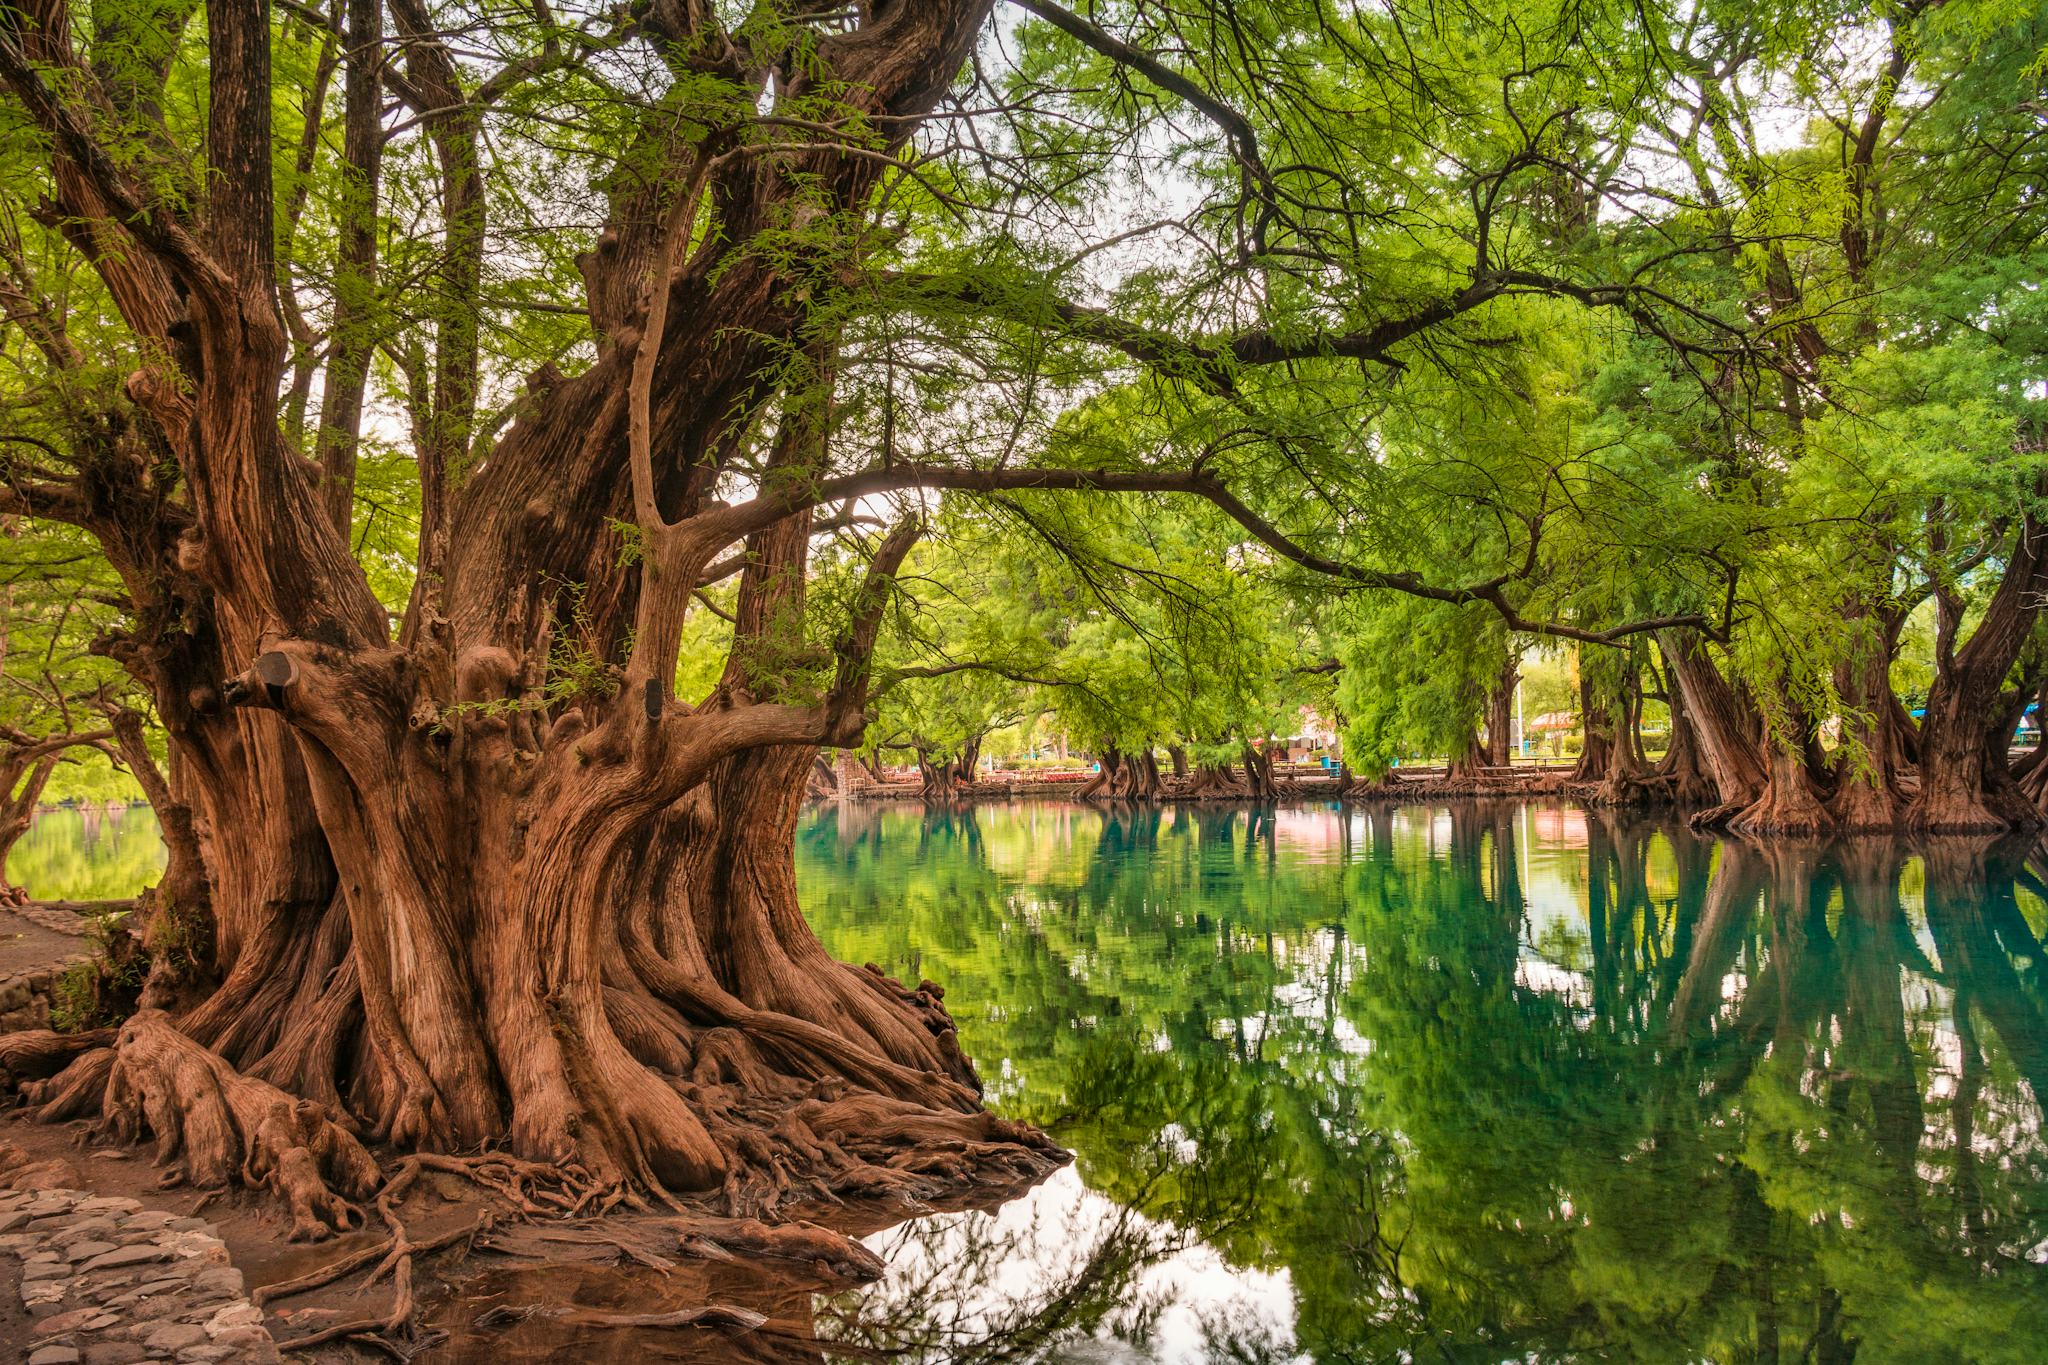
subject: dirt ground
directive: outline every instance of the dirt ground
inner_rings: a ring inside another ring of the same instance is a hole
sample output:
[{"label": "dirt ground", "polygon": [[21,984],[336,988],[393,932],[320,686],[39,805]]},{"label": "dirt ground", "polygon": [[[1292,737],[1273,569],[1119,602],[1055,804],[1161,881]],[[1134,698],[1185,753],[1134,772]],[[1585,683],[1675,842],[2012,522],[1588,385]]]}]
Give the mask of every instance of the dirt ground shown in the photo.
[{"label": "dirt ground", "polygon": [[[707,1259],[682,1252],[671,1220],[616,1213],[608,1219],[572,1224],[499,1217],[494,1232],[415,1263],[416,1331],[394,1339],[395,1351],[348,1341],[286,1356],[319,1364],[397,1359],[488,1365],[601,1359],[818,1363],[843,1357],[817,1340],[819,1306],[848,1285],[798,1263]],[[213,1221],[250,1291],[299,1277],[389,1237],[383,1224],[319,1243],[288,1243],[289,1220],[266,1195],[162,1186],[151,1148],[89,1148],[87,1123],[42,1125],[0,1115],[0,1141],[13,1142],[34,1160],[62,1159],[78,1172],[78,1187]],[[279,1345],[339,1323],[386,1316],[394,1299],[391,1281],[366,1286],[360,1270],[328,1286],[264,1304],[268,1326]],[[429,1173],[395,1210],[416,1244],[476,1223],[488,1209],[468,1180]],[[679,1314],[716,1305],[711,1325],[643,1327],[577,1325],[560,1320],[562,1313]],[[0,1342],[22,1340],[28,1322],[12,1279],[20,1272],[14,1257],[0,1257]],[[858,1235],[895,1219],[854,1215],[846,1230]],[[609,1238],[637,1247],[664,1246],[667,1252],[639,1259]]]}]

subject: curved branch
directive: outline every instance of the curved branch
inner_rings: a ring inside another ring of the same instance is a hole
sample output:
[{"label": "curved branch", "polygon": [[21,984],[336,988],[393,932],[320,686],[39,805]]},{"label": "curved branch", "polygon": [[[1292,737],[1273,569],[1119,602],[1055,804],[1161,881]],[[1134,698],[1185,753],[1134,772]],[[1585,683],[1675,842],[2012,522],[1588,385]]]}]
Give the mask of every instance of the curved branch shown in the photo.
[{"label": "curved branch", "polygon": [[982,493],[1006,491],[1067,491],[1184,493],[1204,498],[1280,557],[1302,568],[1356,587],[1386,590],[1453,605],[1484,604],[1494,609],[1512,630],[1593,644],[1614,645],[1634,635],[1677,626],[1695,628],[1711,639],[1726,640],[1733,618],[1735,581],[1730,575],[1725,615],[1720,625],[1695,612],[1632,621],[1604,630],[1591,630],[1564,622],[1527,618],[1509,601],[1504,589],[1522,574],[1501,575],[1468,586],[1436,586],[1411,573],[1367,569],[1310,551],[1257,513],[1208,470],[1144,471],[1069,469],[973,469],[904,464],[769,492],[747,502],[713,508],[683,523],[727,544],[807,506],[917,488]]}]

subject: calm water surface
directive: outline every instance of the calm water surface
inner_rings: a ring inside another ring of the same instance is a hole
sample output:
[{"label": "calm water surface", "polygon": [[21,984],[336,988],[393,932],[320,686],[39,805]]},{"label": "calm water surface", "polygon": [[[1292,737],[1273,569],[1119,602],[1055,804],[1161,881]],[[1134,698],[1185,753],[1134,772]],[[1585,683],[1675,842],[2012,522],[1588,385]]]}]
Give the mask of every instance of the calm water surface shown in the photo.
[{"label": "calm water surface", "polygon": [[[2048,1349],[2048,1158],[2038,1097],[2048,1082],[2048,909],[2039,847],[1961,840],[1755,847],[1569,806],[1220,809],[1017,804],[945,812],[914,806],[824,806],[807,817],[796,852],[805,906],[837,956],[941,982],[997,1108],[1051,1128],[1076,1154],[1076,1165],[1000,1210],[915,1220],[869,1238],[893,1268],[880,1286],[810,1304],[811,1331],[900,1358],[1110,1361],[2040,1361]],[[150,815],[136,809],[91,831],[76,813],[39,824],[17,852],[12,872],[41,895],[120,895]]]}]

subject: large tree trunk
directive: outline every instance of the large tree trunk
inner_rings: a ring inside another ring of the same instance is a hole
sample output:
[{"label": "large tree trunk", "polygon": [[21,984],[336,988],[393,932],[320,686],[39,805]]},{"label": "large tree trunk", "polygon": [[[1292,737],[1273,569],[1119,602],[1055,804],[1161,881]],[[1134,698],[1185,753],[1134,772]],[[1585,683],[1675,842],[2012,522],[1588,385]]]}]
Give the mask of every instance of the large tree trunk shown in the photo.
[{"label": "large tree trunk", "polygon": [[1945,593],[1938,596],[1937,667],[1919,734],[1920,787],[1904,814],[1909,826],[1929,832],[1995,832],[2039,823],[2039,814],[2019,798],[2006,773],[2004,731],[1993,742],[1985,734],[2002,686],[2019,655],[2039,611],[2043,574],[2041,533],[2029,517],[2018,531],[2002,578],[1974,632],[1959,649],[1953,643],[1961,611]]},{"label": "large tree trunk", "polygon": [[1652,795],[1648,782],[1650,768],[1641,739],[1643,699],[1639,673],[1631,666],[1613,708],[1613,733],[1607,770],[1598,783],[1592,797],[1593,803],[1604,806],[1623,806],[1639,804]]},{"label": "large tree trunk", "polygon": [[1234,773],[1227,765],[1219,763],[1198,763],[1193,774],[1183,788],[1182,795],[1192,799],[1224,799],[1241,797],[1246,793]]},{"label": "large tree trunk", "polygon": [[1241,743],[1246,794],[1254,800],[1269,801],[1278,799],[1279,790],[1273,769],[1271,750],[1248,741]]},{"label": "large tree trunk", "polygon": [[1584,736],[1580,755],[1571,775],[1572,782],[1597,783],[1605,777],[1611,765],[1614,734],[1612,712],[1603,699],[1597,698],[1591,680],[1582,673],[1580,680],[1580,713]]},{"label": "large tree trunk", "polygon": [[1671,719],[1671,742],[1664,757],[1656,767],[1656,778],[1665,784],[1668,796],[1676,804],[1689,808],[1712,804],[1718,800],[1718,789],[1707,767],[1695,724],[1675,681],[1671,685],[1668,703]]},{"label": "large tree trunk", "polygon": [[921,746],[916,749],[917,761],[921,779],[920,798],[928,801],[949,802],[961,800],[973,778],[978,745],[973,745],[959,755],[938,759],[933,758],[929,749]]},{"label": "large tree trunk", "polygon": [[1581,679],[1581,707],[1586,741],[1571,780],[1592,786],[1588,798],[1595,805],[1624,806],[1639,803],[1649,794],[1645,787],[1649,766],[1642,760],[1636,721],[1640,700],[1633,696],[1633,689],[1625,685],[1619,695],[1604,696],[1583,673]]},{"label": "large tree trunk", "polygon": [[1758,798],[1729,821],[1729,827],[1743,833],[1760,836],[1815,836],[1830,832],[1834,826],[1822,793],[1815,785],[1808,754],[1811,726],[1802,709],[1781,695],[1775,730],[1765,741],[1766,783]]},{"label": "large tree trunk", "polygon": [[1133,795],[1144,800],[1158,800],[1164,795],[1164,783],[1154,750],[1149,745],[1139,755],[1136,765],[1135,789]]},{"label": "large tree trunk", "polygon": [[1752,713],[1714,664],[1697,632],[1673,630],[1658,633],[1659,647],[1682,704],[1694,728],[1699,747],[1716,788],[1719,804],[1694,816],[1695,823],[1706,825],[1723,823],[1754,803],[1762,793],[1768,777]]},{"label": "large tree trunk", "polygon": [[[511,425],[451,492],[474,401],[480,198],[463,163],[477,111],[438,111],[454,319],[439,331],[431,427],[420,447],[425,516],[417,588],[397,637],[350,549],[318,472],[280,439],[276,410],[285,352],[273,251],[270,16],[264,6],[208,6],[204,222],[179,220],[175,195],[139,197],[116,160],[53,153],[53,194],[143,347],[126,391],[149,421],[136,441],[109,443],[105,483],[82,512],[134,597],[136,629],[108,646],[153,692],[204,865],[220,987],[182,1015],[145,1009],[116,1038],[26,1091],[47,1118],[98,1111],[121,1133],[149,1131],[192,1181],[268,1183],[291,1203],[298,1236],[352,1225],[379,1175],[369,1148],[507,1149],[593,1201],[694,1192],[750,1214],[790,1199],[888,1191],[919,1198],[955,1181],[1042,1173],[1057,1154],[1041,1136],[987,1115],[934,985],[909,988],[829,959],[796,906],[790,834],[815,745],[856,743],[887,583],[911,545],[907,530],[884,537],[827,658],[823,693],[780,697],[745,670],[790,636],[824,439],[797,395],[825,385],[793,371],[815,290],[844,264],[831,223],[861,213],[888,157],[818,149],[757,161],[651,137],[646,172],[613,181],[612,221],[584,266],[597,359],[574,378],[537,374]],[[987,16],[986,4],[894,6],[816,44],[786,93],[805,100],[826,84],[898,148],[947,88]],[[671,695],[689,595],[716,553],[742,539],[750,546],[731,667],[716,696],[696,708]],[[741,504],[709,497],[780,393],[775,480]],[[85,87],[64,7],[35,0],[30,59]],[[746,246],[801,214],[808,262]],[[404,0],[414,78],[447,55]],[[718,231],[685,257],[701,202],[717,204]],[[709,22],[695,10],[664,12],[660,25]]]},{"label": "large tree trunk", "polygon": [[1489,764],[1488,744],[1475,734],[1467,737],[1446,765],[1445,785],[1455,791],[1476,791],[1484,782],[1486,775],[1485,770]]},{"label": "large tree trunk", "polygon": [[1076,800],[1090,800],[1104,795],[1115,796],[1114,783],[1122,764],[1121,754],[1113,745],[1104,749],[1098,759],[1098,771],[1095,776],[1089,779],[1074,793]]},{"label": "large tree trunk", "polygon": [[[1845,833],[1887,831],[1896,827],[1905,807],[1898,789],[1895,759],[1899,747],[1893,732],[1898,705],[1888,677],[1896,630],[1880,626],[1862,638],[1854,655],[1837,663],[1834,681],[1844,709],[1841,757],[1838,762],[1837,788],[1829,804],[1836,830]],[[1845,607],[1845,618],[1877,625],[1876,616],[1858,596]]]},{"label": "large tree trunk", "polygon": [[1504,665],[1500,676],[1488,695],[1486,707],[1484,761],[1488,766],[1499,768],[1511,765],[1514,755],[1512,739],[1515,690],[1519,681],[1519,658],[1511,654]]}]

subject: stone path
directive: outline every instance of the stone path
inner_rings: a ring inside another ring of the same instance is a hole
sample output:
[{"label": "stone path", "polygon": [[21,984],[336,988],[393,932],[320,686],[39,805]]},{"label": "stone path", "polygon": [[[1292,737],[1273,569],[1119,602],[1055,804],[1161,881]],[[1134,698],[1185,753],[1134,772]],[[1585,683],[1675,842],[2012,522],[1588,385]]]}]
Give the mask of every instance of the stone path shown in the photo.
[{"label": "stone path", "polygon": [[241,1273],[228,1263],[227,1249],[206,1220],[143,1207],[138,1201],[66,1188],[0,1194],[0,1252],[21,1259],[21,1300],[33,1323],[18,1359],[33,1365],[125,1365],[154,1360],[185,1362],[277,1362],[281,1359],[260,1310],[247,1299]]}]

